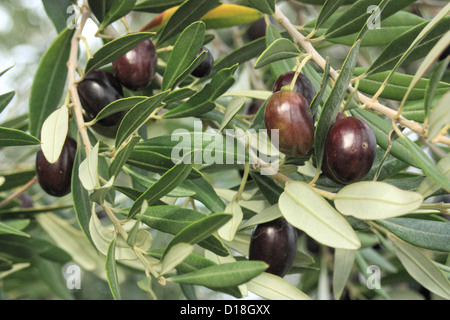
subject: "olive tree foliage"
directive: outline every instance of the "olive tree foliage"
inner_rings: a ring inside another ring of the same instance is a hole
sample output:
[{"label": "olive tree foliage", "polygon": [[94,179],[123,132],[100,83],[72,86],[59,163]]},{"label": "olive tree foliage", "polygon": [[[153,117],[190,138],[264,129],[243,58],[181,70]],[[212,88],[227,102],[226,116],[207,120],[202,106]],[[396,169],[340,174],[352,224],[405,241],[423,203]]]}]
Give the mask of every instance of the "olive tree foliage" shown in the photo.
[{"label": "olive tree foliage", "polygon": [[[40,58],[32,82],[26,115],[0,122],[0,152],[13,166],[1,166],[0,180],[0,296],[4,298],[201,299],[214,293],[230,299],[259,296],[265,299],[450,299],[450,243],[449,204],[444,201],[450,190],[450,135],[450,80],[445,50],[450,44],[449,4],[445,1],[383,0],[212,1],[192,0],[132,0],[60,1],[42,0],[42,5],[57,33]],[[244,133],[257,132],[263,141],[265,103],[254,114],[247,111],[254,101],[266,102],[278,77],[291,70],[307,76],[317,92],[310,106],[315,111],[314,146],[308,155],[292,158],[256,142]],[[86,74],[98,68],[113,72],[112,63],[148,38],[155,44],[159,62],[151,85],[139,91],[124,90],[124,98],[111,103],[93,119],[86,119],[76,87]],[[369,173],[359,181],[344,185],[333,182],[321,170],[327,134],[338,113],[365,120],[376,136],[377,155]],[[286,277],[266,273],[267,262],[248,259],[253,227],[283,217],[298,230],[298,245],[295,260]],[[40,147],[49,160],[58,160],[66,134],[77,140],[77,150],[71,170],[71,192],[61,198],[48,195],[37,182],[35,156]],[[204,56],[196,56],[203,45],[214,55],[214,66],[208,77],[198,78],[190,75]],[[125,114],[113,134],[95,131],[97,121],[120,110]],[[245,31],[258,19],[265,19],[265,34],[253,40]],[[16,92],[0,92],[0,112],[5,110]],[[240,137],[229,132],[244,132]]]}]

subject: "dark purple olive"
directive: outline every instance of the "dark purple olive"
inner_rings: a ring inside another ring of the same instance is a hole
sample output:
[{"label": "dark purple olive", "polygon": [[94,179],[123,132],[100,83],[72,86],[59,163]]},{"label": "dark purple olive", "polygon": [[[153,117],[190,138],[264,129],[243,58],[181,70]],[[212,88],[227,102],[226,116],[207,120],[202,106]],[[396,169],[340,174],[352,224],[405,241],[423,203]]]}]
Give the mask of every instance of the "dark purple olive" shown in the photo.
[{"label": "dark purple olive", "polygon": [[254,99],[250,105],[245,109],[244,113],[247,115],[255,115],[259,110],[264,103],[266,101],[259,99]]},{"label": "dark purple olive", "polygon": [[[109,72],[105,70],[97,69],[86,75],[84,79],[78,84],[78,92],[81,102],[83,108],[86,112],[89,119],[90,120],[94,119],[101,110],[109,104],[119,99],[123,98],[123,88],[117,79]],[[123,112],[118,112],[103,119],[98,122],[101,126],[109,127],[114,126],[121,121],[125,113]]]},{"label": "dark purple olive", "polygon": [[207,51],[207,54],[203,61],[201,62],[199,66],[198,66],[193,70],[191,74],[195,77],[200,78],[208,76],[211,72],[213,68],[214,64],[214,59],[210,51],[206,47],[202,47],[197,56],[198,57],[203,51]]},{"label": "dark purple olive", "polygon": [[364,120],[354,117],[348,117],[337,121],[331,126],[326,139],[325,152],[322,167],[324,174],[333,181],[340,184],[347,184],[355,182],[363,178],[371,170],[376,154],[376,139],[372,130]]},{"label": "dark purple olive", "polygon": [[[299,73],[294,86],[293,90],[304,96],[310,105],[315,96],[316,92],[310,80],[306,76],[301,73]],[[286,86],[290,86],[296,72],[292,71],[284,74],[279,77],[276,81],[273,87],[273,92],[280,91],[282,87]]]},{"label": "dark purple olive", "polygon": [[266,35],[266,31],[267,25],[264,18],[260,18],[251,24],[247,30],[246,33],[247,38],[251,41],[252,41],[265,36]]},{"label": "dark purple olive", "polygon": [[260,260],[266,262],[269,266],[266,272],[274,274],[283,278],[291,268],[295,259],[297,248],[297,232],[294,227],[287,222],[284,218],[278,218],[278,219],[256,226],[252,233],[249,250],[249,260]]},{"label": "dark purple olive", "polygon": [[61,151],[61,153],[57,161],[52,164],[48,162],[40,147],[36,156],[36,164],[37,180],[43,190],[50,195],[57,197],[61,197],[68,194],[71,190],[71,182],[72,170],[76,152],[77,144],[75,140],[68,135]]},{"label": "dark purple olive", "polygon": [[122,85],[130,90],[135,91],[143,89],[149,85],[155,76],[157,64],[157,55],[155,47],[151,40],[147,39],[131,50],[113,62],[113,66],[114,72],[117,78]]},{"label": "dark purple olive", "polygon": [[307,100],[297,92],[288,90],[282,90],[273,94],[267,101],[265,112],[265,123],[268,134],[273,142],[271,130],[278,129],[279,141],[279,150],[288,156],[297,157],[306,155],[312,150],[314,139],[314,127],[313,118]]}]

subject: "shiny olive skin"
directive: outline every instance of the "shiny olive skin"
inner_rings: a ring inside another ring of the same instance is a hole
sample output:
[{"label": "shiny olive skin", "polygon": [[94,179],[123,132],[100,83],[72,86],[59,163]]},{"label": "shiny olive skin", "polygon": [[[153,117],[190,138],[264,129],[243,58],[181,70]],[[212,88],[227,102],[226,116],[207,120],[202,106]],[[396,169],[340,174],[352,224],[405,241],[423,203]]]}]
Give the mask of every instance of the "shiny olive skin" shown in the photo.
[{"label": "shiny olive skin", "polygon": [[265,271],[282,277],[284,277],[291,268],[295,259],[297,248],[297,232],[294,227],[287,222],[284,218],[278,218],[278,219],[256,226],[253,231],[251,237],[249,251],[249,260],[260,260],[266,262],[269,266]]},{"label": "shiny olive skin", "polygon": [[273,94],[268,100],[265,109],[265,123],[269,137],[273,140],[271,129],[278,129],[279,139],[279,150],[289,156],[298,157],[307,155],[312,150],[314,139],[314,126],[313,119],[309,105],[305,98],[297,92],[288,90],[282,90]]},{"label": "shiny olive skin", "polygon": [[[310,105],[315,96],[316,92],[310,80],[306,76],[301,73],[299,73],[294,86],[293,90],[304,96]],[[295,74],[293,70],[278,77],[273,87],[272,91],[275,92],[280,91],[283,86],[290,86]]]},{"label": "shiny olive skin", "polygon": [[[105,70],[98,69],[87,74],[83,80],[79,83],[77,88],[83,109],[85,110],[89,121],[95,118],[100,111],[109,104],[124,97],[123,93],[123,89],[119,81],[109,72]],[[114,126],[121,121],[125,113],[126,112],[118,112],[99,121],[98,124],[105,127],[110,127]]]},{"label": "shiny olive skin", "polygon": [[60,156],[56,162],[52,164],[48,162],[40,147],[36,156],[36,170],[38,183],[45,192],[55,197],[61,197],[67,195],[71,190],[71,182],[72,170],[76,152],[77,144],[75,140],[69,136],[68,136],[63,146]]},{"label": "shiny olive skin", "polygon": [[369,172],[372,167],[376,154],[376,139],[372,130],[364,120],[354,117],[348,117],[337,121],[331,126],[326,139],[325,152],[322,169],[326,176],[335,182],[341,184],[349,184],[360,180]]},{"label": "shiny olive skin", "polygon": [[113,67],[115,75],[121,84],[126,88],[133,91],[137,91],[143,89],[149,85],[155,76],[157,65],[157,56],[156,49],[153,43],[150,39],[147,39],[125,54],[113,62]]},{"label": "shiny olive skin", "polygon": [[208,76],[211,72],[213,68],[214,64],[214,58],[210,51],[206,47],[202,47],[200,51],[198,52],[197,57],[204,51],[207,51],[207,54],[203,61],[194,69],[191,73],[194,77],[201,78]]}]

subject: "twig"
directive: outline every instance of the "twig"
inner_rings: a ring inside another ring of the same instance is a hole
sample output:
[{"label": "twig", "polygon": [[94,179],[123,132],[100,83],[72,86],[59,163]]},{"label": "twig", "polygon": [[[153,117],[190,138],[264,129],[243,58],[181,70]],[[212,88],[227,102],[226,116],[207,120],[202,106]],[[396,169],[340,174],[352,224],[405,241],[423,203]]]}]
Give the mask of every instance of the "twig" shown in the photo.
[{"label": "twig", "polygon": [[[424,132],[422,127],[419,123],[407,119],[401,116],[398,116],[397,111],[393,110],[388,107],[381,104],[378,101],[366,96],[360,92],[356,92],[360,101],[366,109],[369,109],[385,115],[391,119],[408,128],[423,137]],[[319,54],[308,40],[303,36],[283,13],[276,7],[274,17],[287,31],[293,38],[296,43],[302,46],[302,47],[307,53],[312,55],[312,58],[317,65],[323,70],[325,69],[326,60]],[[330,67],[330,75],[335,80],[338,78],[339,74],[336,70]],[[355,88],[350,84],[347,92],[352,92]],[[443,143],[448,142],[444,140]]]},{"label": "twig", "polygon": [[78,64],[77,62],[80,37],[86,23],[86,22],[90,15],[91,11],[88,5],[87,0],[84,0],[83,5],[81,9],[82,15],[81,20],[79,25],[75,31],[71,41],[71,47],[69,59],[67,63],[68,71],[68,89],[70,93],[72,100],[73,104],[73,108],[75,115],[77,126],[87,154],[88,154],[92,148],[87,132],[87,129],[84,123],[84,121],[80,99],[77,90],[76,75],[76,71]]},{"label": "twig", "polygon": [[22,194],[37,182],[37,178],[35,175],[30,181],[15,192],[12,194],[7,198],[1,202],[0,203],[0,208],[4,207],[6,205]]}]

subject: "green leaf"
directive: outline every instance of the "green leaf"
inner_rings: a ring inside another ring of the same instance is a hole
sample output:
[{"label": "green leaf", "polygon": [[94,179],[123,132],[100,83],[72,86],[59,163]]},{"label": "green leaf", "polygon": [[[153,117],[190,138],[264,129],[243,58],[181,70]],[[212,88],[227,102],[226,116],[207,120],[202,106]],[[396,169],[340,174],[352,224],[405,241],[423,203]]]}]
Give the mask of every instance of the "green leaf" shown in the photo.
[{"label": "green leaf", "polygon": [[202,21],[197,21],[187,27],[180,35],[175,43],[168,60],[162,83],[162,90],[173,88],[177,84],[176,81],[179,76],[187,69],[194,60],[202,47],[205,35],[205,25]]},{"label": "green leaf", "polygon": [[147,121],[149,117],[155,109],[161,106],[164,99],[167,95],[169,91],[165,91],[157,94],[153,96],[148,98],[141,102],[136,104],[133,108],[126,113],[121,122],[117,131],[115,145],[116,149],[120,148],[121,144],[125,142],[127,138],[135,132]]},{"label": "green leaf", "polygon": [[360,242],[355,232],[344,218],[330,206],[328,202],[320,196],[308,185],[302,182],[289,182],[285,187],[285,191],[281,195],[279,201],[279,208],[286,220],[295,227],[303,231],[319,242],[331,247],[347,249],[358,249],[360,246]]},{"label": "green leaf", "polygon": [[118,112],[125,111],[129,110],[130,109],[139,103],[143,102],[145,100],[149,98],[145,96],[130,96],[132,97],[128,97],[120,99],[114,101],[109,104],[99,112],[93,121],[93,122],[97,122],[109,116]]},{"label": "green leaf", "polygon": [[138,136],[133,136],[127,144],[121,148],[113,158],[111,164],[109,168],[109,175],[112,177],[117,177],[121,171],[121,170],[123,166],[126,162],[129,156],[133,150],[134,146],[138,143],[141,138]]},{"label": "green leaf", "polygon": [[[295,66],[295,59],[293,58],[271,62],[270,67],[274,79],[276,79],[283,74],[293,70]],[[266,31],[266,47],[268,47],[275,41],[282,38],[281,34],[275,26],[271,24],[267,24]]]},{"label": "green leaf", "polygon": [[222,212],[226,207],[222,200],[218,196],[214,189],[208,181],[203,178],[194,179],[186,180],[180,185],[191,190],[195,192],[195,196],[192,196],[194,199],[199,201],[205,205],[211,212]]},{"label": "green leaf", "polygon": [[423,170],[427,176],[429,178],[438,184],[448,192],[450,192],[450,180],[443,173],[438,170],[436,166],[426,153],[416,144],[407,137],[402,134],[401,138],[405,143],[406,146],[415,160],[418,162],[419,168]]},{"label": "green leaf", "polygon": [[13,234],[18,236],[29,237],[30,237],[30,235],[20,230],[26,227],[29,223],[29,219],[22,219],[20,220],[8,220],[5,222],[0,221],[0,234]]},{"label": "green leaf", "polygon": [[189,174],[192,169],[192,165],[180,162],[172,167],[172,168],[162,175],[160,179],[143,193],[134,203],[128,214],[128,219],[132,218],[139,212],[145,199],[147,201],[149,206],[155,203],[162,197],[171,191],[183,181]]},{"label": "green leaf", "polygon": [[222,121],[220,125],[219,131],[220,131],[224,130],[234,117],[242,108],[244,105],[246,101],[246,99],[242,97],[235,97],[231,99],[227,105],[225,113]]},{"label": "green leaf", "polygon": [[15,95],[15,91],[13,91],[0,95],[0,113],[5,109],[14,97]]},{"label": "green leaf", "polygon": [[339,300],[346,285],[348,281],[349,277],[351,273],[355,258],[355,250],[339,249],[339,248],[335,250],[334,262],[333,277],[333,293],[336,300]]},{"label": "green leaf", "polygon": [[450,252],[450,223],[446,222],[427,220],[412,218],[394,218],[377,222],[401,239],[411,244],[419,247],[437,251]]},{"label": "green leaf", "polygon": [[276,40],[268,46],[266,50],[260,55],[255,64],[254,68],[257,69],[261,68],[273,62],[290,58],[298,57],[301,52],[295,44],[291,41],[285,38],[281,38]]},{"label": "green leaf", "polygon": [[29,103],[29,130],[30,134],[38,138],[40,137],[41,127],[46,118],[59,106],[61,98],[64,92],[67,75],[67,63],[70,53],[70,43],[75,29],[64,29],[52,43],[45,53],[40,62],[34,77],[31,89]]},{"label": "green leaf", "polygon": [[440,86],[440,82],[444,74],[448,67],[450,61],[448,58],[439,63],[433,70],[430,75],[429,80],[427,85],[424,99],[425,101],[424,106],[425,104],[425,118],[429,119],[430,112],[432,108],[432,105],[434,105],[433,101],[438,93],[438,89]]},{"label": "green leaf", "polygon": [[21,171],[14,172],[5,174],[1,174],[0,177],[4,178],[4,182],[0,185],[0,192],[8,191],[17,187],[24,185],[36,176],[36,171],[34,168],[33,170]]},{"label": "green leaf", "polygon": [[450,100],[450,89],[439,101],[435,107],[431,111],[429,118],[429,129],[427,139],[429,141],[434,142],[434,138],[438,136],[445,126],[447,126],[450,122],[450,114],[449,110]]},{"label": "green leaf", "polygon": [[87,157],[82,161],[79,167],[78,174],[80,180],[82,184],[85,189],[90,191],[95,189],[99,187],[98,168],[98,154],[99,142],[94,147],[89,153]]},{"label": "green leaf", "polygon": [[262,12],[263,13],[271,15],[274,13],[275,9],[275,4],[276,0],[247,0],[247,2],[253,6],[256,9]]},{"label": "green leaf", "polygon": [[381,14],[380,19],[383,20],[413,3],[416,0],[397,0],[393,1],[371,0],[362,0],[356,2],[337,19],[328,29],[325,35],[326,38],[329,39],[346,36],[362,30],[366,25],[372,14],[373,13],[367,9],[371,6],[375,6],[384,7]]},{"label": "green leaf", "polygon": [[187,0],[181,5],[179,7],[169,19],[167,23],[159,30],[157,35],[158,39],[158,43],[162,43],[167,40],[173,37],[179,33],[192,23],[201,19],[206,13],[215,8],[221,3],[217,0]]},{"label": "green leaf", "polygon": [[341,7],[344,0],[326,0],[320,11],[318,18],[317,18],[315,23],[315,27],[314,27],[316,30],[320,28],[324,22],[328,20],[333,13]]},{"label": "green leaf", "polygon": [[137,0],[123,0],[117,1],[117,0],[112,3],[112,4],[109,9],[106,13],[99,27],[99,31],[100,31],[104,30],[107,26],[123,17],[133,10]]},{"label": "green leaf", "polygon": [[207,267],[200,270],[168,278],[167,281],[179,283],[191,284],[204,286],[213,289],[220,289],[226,287],[236,286],[247,282],[259,275],[267,268],[267,264],[261,261],[236,261],[238,262],[226,263]]},{"label": "green leaf", "polygon": [[152,13],[160,13],[164,11],[165,10],[178,5],[184,2],[184,0],[143,0],[136,4],[134,10],[137,11],[142,11]]},{"label": "green leaf", "polygon": [[92,11],[97,19],[100,23],[102,22],[106,14],[110,9],[112,7],[113,3],[116,0],[88,0],[89,6]]},{"label": "green leaf", "polygon": [[[69,17],[72,17],[75,21],[76,13],[75,8],[71,0],[43,0],[42,3],[47,15],[50,19],[54,25],[58,34],[65,29],[68,23]],[[73,8],[70,12],[69,8]]]},{"label": "green leaf", "polygon": [[[182,208],[177,206],[171,206],[161,205],[159,206],[150,206],[142,213],[136,216],[139,220],[150,227],[157,230],[174,235],[177,234],[192,223],[206,217],[208,215],[194,210]],[[223,244],[218,237],[213,234],[198,243],[198,245],[221,256],[225,256],[229,255],[229,251]]]},{"label": "green leaf", "polygon": [[41,133],[41,148],[43,153],[45,157],[49,163],[54,163],[58,160],[67,137],[69,126],[69,111],[66,106],[62,106],[53,112],[44,122],[42,126]]},{"label": "green leaf", "polygon": [[300,290],[290,282],[278,276],[269,273],[263,272],[249,282],[247,284],[248,289],[255,294],[269,300],[311,300],[311,298]]},{"label": "green leaf", "polygon": [[75,157],[72,172],[71,189],[71,193],[73,201],[73,205],[75,213],[76,218],[80,227],[84,234],[90,242],[94,245],[94,244],[90,235],[89,227],[89,223],[91,212],[91,203],[89,199],[89,195],[87,190],[83,186],[79,178],[78,169],[80,165],[86,157],[84,146],[80,143],[78,143],[77,151]]},{"label": "green leaf", "polygon": [[108,283],[112,294],[115,300],[121,300],[120,288],[119,283],[117,270],[117,266],[115,258],[116,244],[116,238],[113,238],[108,248],[108,251],[106,257],[106,264],[105,266]]},{"label": "green leaf", "polygon": [[394,71],[403,63],[407,63],[424,57],[441,37],[450,29],[449,24],[450,17],[446,17],[434,23],[427,21],[400,35],[392,42],[388,45],[366,72],[366,74],[369,74],[386,71],[387,70]]},{"label": "green leaf", "polygon": [[193,250],[193,246],[191,244],[183,243],[179,243],[170,248],[170,249],[164,257],[161,262],[161,269],[160,274],[163,275],[170,271],[177,266],[191,254]]},{"label": "green leaf", "polygon": [[[425,198],[427,198],[433,194],[440,189],[441,189],[441,185],[429,177],[426,177],[422,182],[417,189],[417,192],[421,193]],[[436,168],[448,179],[450,179],[450,153],[446,153],[448,154],[437,163]]]},{"label": "green leaf", "polygon": [[320,86],[320,90],[316,93],[316,95],[311,102],[310,109],[311,107],[311,112],[313,115],[316,114],[319,108],[323,98],[325,95],[328,88],[329,90],[328,84],[331,67],[329,58],[327,57],[325,64],[324,72],[322,77],[322,81]]},{"label": "green leaf", "polygon": [[227,213],[213,213],[204,217],[191,223],[178,232],[169,243],[166,248],[163,258],[167,255],[171,248],[177,244],[182,243],[195,244],[200,242],[208,237],[226,223],[231,217],[231,215]]},{"label": "green leaf", "polygon": [[239,226],[243,219],[243,213],[242,209],[237,201],[233,199],[232,201],[228,203],[224,211],[226,213],[231,214],[231,218],[223,225],[219,228],[218,233],[220,237],[226,241],[232,241]]},{"label": "green leaf", "polygon": [[150,38],[154,34],[150,32],[138,32],[136,33],[128,34],[120,37],[109,42],[96,51],[91,59],[89,59],[86,65],[85,70],[85,74],[86,74],[105,65],[114,61],[131,50],[144,41]]},{"label": "green leaf", "polygon": [[40,144],[40,141],[35,137],[24,132],[20,130],[7,128],[3,127],[0,127],[0,146],[14,146],[35,145]]},{"label": "green leaf", "polygon": [[[413,76],[396,72],[394,73],[380,96],[381,98],[390,99],[398,101],[402,101],[406,94],[413,78]],[[375,95],[390,72],[387,71],[374,74],[371,74],[359,81],[358,90],[370,95]],[[418,100],[424,98],[430,81],[422,77],[417,83],[409,95],[409,100]],[[450,89],[450,84],[444,82],[436,83],[436,91],[438,94],[442,94],[446,92]],[[368,70],[367,68],[355,68],[354,75],[359,76]]]},{"label": "green leaf", "polygon": [[235,82],[235,78],[233,75],[237,67],[237,65],[230,68],[224,69],[218,72],[209,83],[205,85],[203,89],[188,100],[177,107],[163,114],[163,118],[181,118],[191,116],[199,116],[214,109],[215,105],[214,101],[225,93]]},{"label": "green leaf", "polygon": [[335,121],[335,119],[340,109],[341,104],[344,100],[356,63],[359,51],[360,42],[358,40],[350,50],[344,63],[341,71],[324,105],[317,124],[314,137],[314,145],[317,167],[320,168],[322,163],[326,139],[329,129]]},{"label": "green leaf", "polygon": [[397,256],[409,274],[419,283],[428,290],[445,299],[450,299],[450,285],[449,281],[442,272],[432,261],[416,248],[400,240],[393,236],[390,237],[390,238],[395,247]]},{"label": "green leaf", "polygon": [[334,202],[337,210],[343,214],[350,215],[363,220],[381,219],[385,219],[402,215],[416,210],[423,203],[423,196],[416,192],[402,190],[389,184],[383,182],[369,181],[364,181],[351,184],[346,186],[339,191],[334,198]]}]

